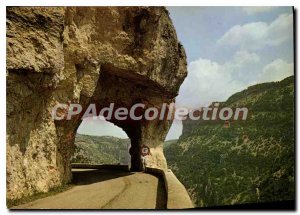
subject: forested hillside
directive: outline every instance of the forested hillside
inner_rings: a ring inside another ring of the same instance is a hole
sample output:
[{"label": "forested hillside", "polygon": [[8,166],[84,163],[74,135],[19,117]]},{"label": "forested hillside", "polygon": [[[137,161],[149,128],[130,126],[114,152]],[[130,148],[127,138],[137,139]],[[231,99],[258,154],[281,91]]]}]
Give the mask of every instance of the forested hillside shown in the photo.
[{"label": "forested hillside", "polygon": [[74,163],[79,163],[102,164],[128,164],[130,157],[128,150],[128,147],[130,143],[130,139],[122,139],[114,137],[108,136],[92,136],[88,135],[76,134],[75,145],[75,151],[71,161]]},{"label": "forested hillside", "polygon": [[169,145],[164,150],[169,166],[188,190],[193,200],[198,207],[237,204],[252,202],[262,202],[286,200],[294,199],[295,192],[294,181],[294,146],[295,142],[294,135],[294,75],[280,82],[265,83],[252,86],[245,90],[231,96],[222,106],[231,107],[247,107],[249,111],[248,120],[231,122],[229,126],[224,126],[224,122],[196,121],[189,121],[183,122],[183,133],[177,142]]}]

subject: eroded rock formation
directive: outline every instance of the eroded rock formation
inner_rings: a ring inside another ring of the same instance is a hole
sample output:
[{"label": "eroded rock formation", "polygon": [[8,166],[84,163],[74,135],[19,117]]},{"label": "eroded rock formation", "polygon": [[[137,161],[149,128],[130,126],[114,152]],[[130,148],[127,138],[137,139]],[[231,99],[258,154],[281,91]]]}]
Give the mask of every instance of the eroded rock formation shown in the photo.
[{"label": "eroded rock formation", "polygon": [[[160,106],[163,102],[170,103],[177,94],[179,87],[186,75],[186,59],[183,47],[178,43],[175,30],[166,10],[160,7],[30,7],[8,7],[7,12],[7,198],[15,199],[38,192],[46,192],[52,187],[58,186],[71,180],[70,158],[73,152],[75,133],[81,122],[80,115],[69,121],[56,121],[51,118],[50,110],[57,103],[80,103],[85,108],[91,103],[98,103],[99,107],[104,107],[113,102],[118,106],[129,107],[138,102],[143,101],[149,106]],[[132,143],[131,155],[132,159],[132,170],[141,170],[140,145],[148,145],[151,149],[151,155],[147,159],[147,165],[166,169],[166,162],[163,152],[162,145],[170,125],[170,121],[133,121],[129,120],[119,121],[111,119],[113,123],[122,128],[128,135]]]}]

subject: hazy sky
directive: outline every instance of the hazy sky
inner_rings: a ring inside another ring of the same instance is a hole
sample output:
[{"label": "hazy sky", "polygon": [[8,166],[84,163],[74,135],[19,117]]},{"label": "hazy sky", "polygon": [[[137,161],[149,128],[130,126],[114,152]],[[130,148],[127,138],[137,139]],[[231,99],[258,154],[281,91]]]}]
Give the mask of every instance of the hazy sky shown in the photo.
[{"label": "hazy sky", "polygon": [[[225,101],[229,96],[250,86],[257,83],[273,81],[278,81],[293,74],[293,11],[292,7],[168,7],[168,9],[177,33],[179,41],[183,44],[187,55],[188,65],[188,75],[181,87],[176,101],[177,105],[181,105],[195,108],[209,104],[214,101]],[[128,137],[121,129],[103,121],[97,121],[87,120],[87,122],[83,122],[77,132],[95,135],[110,135],[120,137]],[[174,122],[166,139],[176,139],[181,135],[182,127],[181,122]]]}]

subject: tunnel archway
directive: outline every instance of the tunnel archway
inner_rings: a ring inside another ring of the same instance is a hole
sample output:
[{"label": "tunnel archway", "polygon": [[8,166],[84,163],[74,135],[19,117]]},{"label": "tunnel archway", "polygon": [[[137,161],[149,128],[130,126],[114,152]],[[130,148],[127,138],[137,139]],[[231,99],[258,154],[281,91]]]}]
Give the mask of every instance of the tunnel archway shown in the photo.
[{"label": "tunnel archway", "polygon": [[[157,118],[153,120],[132,120],[129,115],[125,119],[121,120],[114,118],[115,112],[118,108],[127,108],[129,111],[133,105],[143,103],[147,107],[140,112],[141,116],[147,108],[152,107],[160,108],[163,103],[170,104],[173,100],[169,98],[169,95],[162,95],[160,90],[155,87],[151,86],[151,82],[141,77],[131,77],[131,71],[120,70],[110,65],[101,65],[100,72],[95,89],[90,98],[83,95],[81,95],[79,104],[82,106],[82,111],[70,120],[56,121],[56,126],[62,130],[62,138],[67,138],[66,142],[62,139],[61,143],[69,142],[66,146],[71,145],[74,149],[75,134],[84,117],[84,113],[88,112],[89,105],[95,105],[96,113],[100,113],[102,109],[109,108],[111,104],[114,104],[111,118],[107,120],[120,128],[127,134],[131,142],[131,147],[129,151],[131,158],[130,171],[143,171],[143,165],[141,157],[141,147],[145,145],[150,148],[151,154],[146,157],[146,165],[150,167],[167,168],[167,164],[163,152],[163,143],[169,129],[171,121],[166,118],[162,120]],[[92,69],[91,65],[76,65],[77,73],[85,74]],[[70,157],[74,151],[67,153],[67,157]],[[70,150],[65,148],[61,144],[62,150]],[[107,117],[106,111],[102,116]],[[83,74],[79,80],[85,78]],[[144,82],[148,83],[149,86],[145,86]],[[147,94],[145,94],[145,87],[147,90]]]},{"label": "tunnel archway", "polygon": [[77,131],[75,139],[75,148],[74,153],[71,159],[72,167],[74,163],[75,164],[82,164],[105,165],[125,165],[130,167],[130,156],[129,151],[130,145],[130,139],[122,129],[107,121],[102,117],[88,117],[83,119]]}]

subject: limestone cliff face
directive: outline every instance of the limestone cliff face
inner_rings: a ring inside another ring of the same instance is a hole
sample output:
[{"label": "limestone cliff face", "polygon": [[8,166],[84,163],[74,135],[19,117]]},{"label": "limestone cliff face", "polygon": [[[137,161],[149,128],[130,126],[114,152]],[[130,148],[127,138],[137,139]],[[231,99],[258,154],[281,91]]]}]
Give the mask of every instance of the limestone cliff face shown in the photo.
[{"label": "limestone cliff face", "polygon": [[[81,121],[79,116],[69,121],[56,121],[51,118],[50,109],[57,103],[80,103],[85,108],[91,103],[98,103],[102,108],[113,102],[118,106],[124,106],[129,107],[138,102],[143,101],[149,106],[160,106],[163,102],[170,103],[177,94],[179,87],[186,75],[186,57],[183,47],[178,43],[175,30],[165,8],[158,7],[8,7],[7,12],[7,192],[7,198],[14,199],[38,192],[45,192],[54,187],[71,180],[70,158],[73,152],[75,133]],[[127,133],[132,143],[131,155],[133,171],[141,169],[140,154],[140,146],[144,144],[150,146],[152,155],[147,158],[147,166],[166,168],[166,163],[162,148],[162,144],[170,126],[170,121],[121,121],[111,120]]]}]

